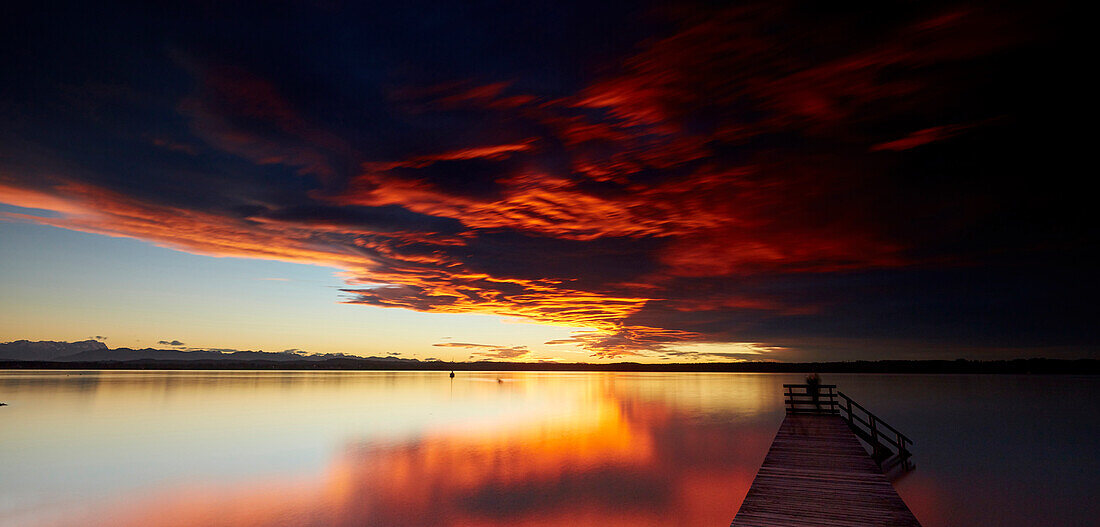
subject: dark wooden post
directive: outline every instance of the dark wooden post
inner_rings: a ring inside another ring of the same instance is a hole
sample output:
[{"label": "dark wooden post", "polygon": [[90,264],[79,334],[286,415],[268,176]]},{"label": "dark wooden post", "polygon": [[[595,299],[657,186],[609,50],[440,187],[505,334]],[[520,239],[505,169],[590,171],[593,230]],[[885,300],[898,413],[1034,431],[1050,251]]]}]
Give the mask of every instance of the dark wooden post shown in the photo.
[{"label": "dark wooden post", "polygon": [[879,437],[879,432],[877,428],[877,418],[869,412],[867,412],[868,418],[870,424],[872,440],[872,445],[875,455],[876,461],[881,463],[883,450]]}]

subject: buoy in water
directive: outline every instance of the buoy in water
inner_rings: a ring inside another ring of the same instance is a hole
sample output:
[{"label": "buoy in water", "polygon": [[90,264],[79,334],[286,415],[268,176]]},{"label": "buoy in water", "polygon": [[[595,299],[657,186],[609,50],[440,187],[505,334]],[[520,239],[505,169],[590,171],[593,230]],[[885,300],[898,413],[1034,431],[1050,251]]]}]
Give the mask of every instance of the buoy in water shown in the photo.
[{"label": "buoy in water", "polygon": [[455,376],[455,374],[452,370],[449,375],[449,377],[453,379]]}]

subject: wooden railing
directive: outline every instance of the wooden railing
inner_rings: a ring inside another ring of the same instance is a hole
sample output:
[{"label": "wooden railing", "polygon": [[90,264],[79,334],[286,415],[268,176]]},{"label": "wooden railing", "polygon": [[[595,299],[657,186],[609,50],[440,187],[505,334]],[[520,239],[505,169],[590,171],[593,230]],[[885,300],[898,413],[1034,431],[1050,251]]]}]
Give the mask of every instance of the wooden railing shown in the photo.
[{"label": "wooden railing", "polygon": [[911,455],[909,448],[912,444],[911,440],[896,429],[879,418],[842,392],[837,392],[844,402],[840,407],[842,416],[847,420],[851,429],[875,449],[874,458],[881,463],[892,457],[897,457],[898,461],[905,463]]},{"label": "wooden railing", "polygon": [[808,384],[784,384],[786,409],[788,414],[835,414],[839,413],[838,406],[836,385],[818,385],[815,393]]},{"label": "wooden railing", "polygon": [[885,469],[900,465],[905,471],[912,467],[908,460],[911,455],[912,440],[907,437],[843,393],[838,391],[835,385],[818,385],[816,391],[808,384],[784,384],[786,409],[788,414],[814,414],[837,415],[846,420],[853,432],[873,448],[873,458]]}]

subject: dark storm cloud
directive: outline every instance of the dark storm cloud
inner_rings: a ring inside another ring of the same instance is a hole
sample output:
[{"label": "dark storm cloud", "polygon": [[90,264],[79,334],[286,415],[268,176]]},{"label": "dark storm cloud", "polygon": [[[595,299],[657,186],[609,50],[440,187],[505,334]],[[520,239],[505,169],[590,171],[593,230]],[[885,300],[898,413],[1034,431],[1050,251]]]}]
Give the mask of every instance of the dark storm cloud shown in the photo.
[{"label": "dark storm cloud", "polygon": [[651,240],[608,238],[584,241],[525,235],[514,231],[484,232],[466,245],[453,249],[470,254],[466,259],[470,269],[498,277],[526,279],[548,279],[570,281],[586,288],[594,288],[637,279],[656,270],[659,265],[650,258],[658,243]]},{"label": "dark storm cloud", "polygon": [[[740,358],[739,351],[676,351],[677,344],[750,342],[816,358],[924,353],[947,349],[968,353],[1095,352],[1096,333],[1090,321],[1097,224],[1076,177],[1084,141],[1065,125],[1065,117],[1079,114],[1080,45],[1061,27],[1067,6],[962,2],[836,6],[765,2],[726,7],[694,4],[526,3],[516,4],[416,3],[405,5],[211,4],[130,8],[110,4],[50,10],[8,5],[3,30],[5,82],[0,83],[0,197],[6,203],[55,211],[53,218],[5,213],[6,217],[119,236],[137,237],[195,252],[329,264],[348,271],[347,302],[427,311],[510,315],[579,328],[565,343],[582,346],[598,357],[644,355],[709,360]],[[516,358],[519,348],[498,346],[497,358]]]},{"label": "dark storm cloud", "polygon": [[491,198],[499,196],[500,190],[497,180],[507,176],[512,170],[501,162],[481,159],[458,159],[456,160],[442,160],[423,167],[403,167],[394,169],[393,172],[397,177],[426,182],[444,193]]},{"label": "dark storm cloud", "polygon": [[1072,356],[1092,346],[1097,334],[1087,321],[1091,314],[1080,307],[1097,293],[1086,266],[1060,265],[1057,273],[1051,273],[1049,264],[1030,262],[1008,262],[992,265],[943,268],[758,277],[735,286],[704,279],[678,296],[651,303],[628,319],[630,324],[653,325],[696,332],[719,340],[762,342],[787,349],[781,354],[788,359],[816,360],[826,356],[838,359],[871,358],[887,353],[897,358],[957,358],[965,354],[1018,355],[1036,349],[1049,356]]}]

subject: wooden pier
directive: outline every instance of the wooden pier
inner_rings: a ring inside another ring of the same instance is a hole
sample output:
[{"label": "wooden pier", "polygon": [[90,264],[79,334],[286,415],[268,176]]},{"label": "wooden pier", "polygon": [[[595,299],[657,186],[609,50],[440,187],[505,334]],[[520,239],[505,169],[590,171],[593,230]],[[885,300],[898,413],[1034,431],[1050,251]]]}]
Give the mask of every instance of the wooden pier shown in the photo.
[{"label": "wooden pier", "polygon": [[[787,414],[755,479],[730,527],[747,526],[919,526],[918,522],[884,474],[883,467],[908,469],[911,441],[830,385],[821,385],[816,396],[807,385],[783,385],[786,389]],[[860,437],[873,447],[874,457],[860,444]]]}]

